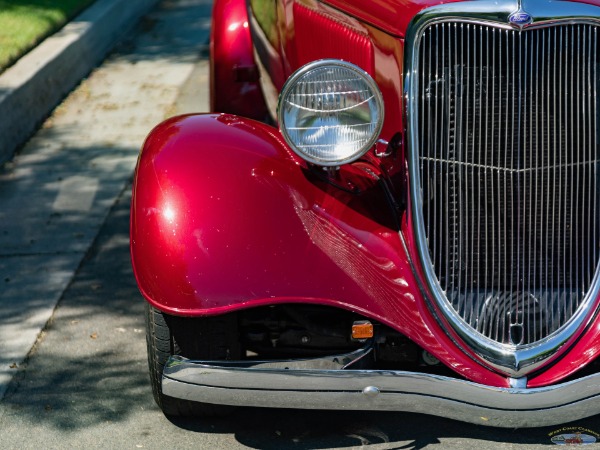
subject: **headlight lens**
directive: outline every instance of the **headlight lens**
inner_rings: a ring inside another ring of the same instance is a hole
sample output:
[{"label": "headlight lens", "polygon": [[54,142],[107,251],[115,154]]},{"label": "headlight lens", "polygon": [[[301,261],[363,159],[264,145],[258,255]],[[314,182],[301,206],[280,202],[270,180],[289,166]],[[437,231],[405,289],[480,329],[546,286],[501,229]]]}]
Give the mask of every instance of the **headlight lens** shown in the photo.
[{"label": "headlight lens", "polygon": [[285,84],[280,95],[278,109],[279,126],[286,141],[294,151],[307,161],[323,166],[336,166],[354,161],[365,153],[376,141],[380,133],[383,122],[383,102],[381,93],[373,79],[363,70],[352,64],[338,60],[321,60],[307,64],[294,73]]}]

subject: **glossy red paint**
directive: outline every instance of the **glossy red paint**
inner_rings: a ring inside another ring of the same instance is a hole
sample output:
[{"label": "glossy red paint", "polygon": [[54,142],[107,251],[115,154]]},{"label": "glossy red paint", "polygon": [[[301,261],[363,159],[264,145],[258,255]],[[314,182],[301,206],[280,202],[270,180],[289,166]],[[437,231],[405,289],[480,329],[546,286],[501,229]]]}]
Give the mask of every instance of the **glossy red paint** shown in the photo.
[{"label": "glossy red paint", "polygon": [[600,353],[600,315],[597,315],[578,339],[566,346],[567,355],[563,353],[556,362],[545,369],[544,371],[534,375],[528,382],[528,387],[532,388],[545,386],[559,382],[582,368],[591,361],[597,358]]},{"label": "glossy red paint", "polygon": [[459,0],[448,0],[444,1],[434,0],[370,0],[367,8],[362,0],[324,0],[324,3],[328,4],[354,17],[360,18],[364,22],[374,26],[396,37],[404,37],[409,24],[413,17],[421,11],[426,8],[444,3],[452,3]]},{"label": "glossy red paint", "polygon": [[598,0],[579,0],[580,3],[582,3],[596,6],[600,6],[600,1]]},{"label": "glossy red paint", "polygon": [[[370,3],[367,9],[360,0],[326,0],[319,2],[312,0],[297,0],[304,7],[315,11],[333,23],[344,23],[368,36],[373,44],[375,63],[375,78],[386,100],[386,121],[382,134],[385,139],[389,139],[397,132],[403,132],[403,90],[402,67],[404,48],[403,38],[410,22],[420,11],[431,6],[439,5],[440,1],[422,0],[376,0]],[[554,356],[547,363],[539,373],[533,374],[528,383],[530,387],[545,386],[559,381],[572,374],[594,359],[600,351],[600,317],[591,319],[586,331],[575,336]],[[410,238],[413,234],[410,220],[403,220],[402,231],[407,240],[408,248],[412,250],[412,257],[415,258],[414,245]],[[293,28],[295,19],[288,14],[288,36],[296,37]],[[582,3],[599,4],[597,0],[582,1]],[[452,3],[458,0],[450,0],[442,3]],[[323,20],[323,25],[327,27],[327,20]],[[394,170],[400,170],[396,162]],[[296,40],[292,40],[293,44],[298,45]],[[446,324],[447,331],[452,328]],[[458,338],[454,336],[455,341],[460,342]],[[340,53],[337,57],[343,58]]]},{"label": "glossy red paint", "polygon": [[232,310],[268,304],[302,302],[325,304],[359,312],[399,330],[469,379],[497,386],[506,386],[506,379],[483,368],[449,340],[423,302],[385,196],[373,177],[378,169],[365,162],[357,163],[343,179],[352,179],[362,193],[357,195],[326,182],[308,170],[284,144],[278,131],[261,123],[229,115],[196,115],[171,119],[153,130],[141,154],[134,183],[131,220],[131,246],[133,266],[138,284],[145,298],[156,307],[169,313],[192,316],[223,313]]},{"label": "glossy red paint", "polygon": [[215,111],[236,114],[263,121],[267,116],[267,110],[258,80],[259,75],[258,68],[254,60],[252,42],[249,26],[247,9],[245,0],[214,0],[210,40],[210,110]]},{"label": "glossy red paint", "polygon": [[[403,53],[403,41],[328,6],[314,0],[281,0],[282,6],[278,11],[286,14],[280,18],[280,31],[282,52],[288,76],[308,61],[328,57],[346,60],[354,63],[373,76],[383,94],[386,120],[380,137],[390,140],[397,132],[403,131],[403,86],[402,75]],[[310,18],[319,21],[318,31],[307,24],[297,26],[298,15],[301,21]],[[345,38],[358,42],[358,46],[364,48],[368,55],[357,56],[355,49]]]},{"label": "glossy red paint", "polygon": [[321,12],[304,6],[299,3],[294,3],[293,12],[294,16],[296,53],[298,59],[297,63],[298,67],[318,59],[335,58],[350,62],[360,67],[372,76],[374,75],[374,65],[373,44],[368,35],[361,30],[354,28],[350,25],[336,20]]},{"label": "glossy red paint", "polygon": [[[383,191],[370,173],[387,172],[402,179],[405,170],[403,157],[363,161],[342,169],[338,187],[321,179],[287,148],[276,128],[231,115],[196,115],[171,119],[152,131],[141,154],[134,184],[131,223],[131,251],[135,274],[144,297],[157,308],[170,313],[190,316],[219,314],[237,309],[280,303],[299,302],[323,304],[353,310],[396,329],[468,379],[493,386],[508,386],[508,379],[488,369],[455,335],[451,338],[428,307],[419,285],[419,269],[409,263],[416,260],[411,221],[405,213],[397,229]],[[274,89],[280,88],[284,77],[303,63],[321,56],[352,60],[373,75],[385,97],[386,119],[381,138],[388,139],[404,132],[402,79],[404,43],[402,39],[414,14],[440,1],[373,0],[367,9],[359,0],[326,0],[327,5],[311,0],[278,0],[278,40],[272,43],[262,34],[261,47]],[[216,0],[210,49],[214,61],[211,109],[263,119],[267,110],[257,82],[235,80],[231,68],[254,65],[245,1],[241,0]],[[600,351],[600,317],[595,317],[581,336],[574,337],[539,374],[533,374],[527,386],[538,387],[561,381],[594,359]],[[348,36],[356,36],[367,55],[354,55],[343,43]],[[319,36],[310,41],[312,19],[319,23]],[[360,196],[347,191],[355,187],[361,191]],[[294,22],[301,15],[308,23]],[[325,36],[333,37],[320,47]],[[298,36],[310,42],[298,43]]]}]

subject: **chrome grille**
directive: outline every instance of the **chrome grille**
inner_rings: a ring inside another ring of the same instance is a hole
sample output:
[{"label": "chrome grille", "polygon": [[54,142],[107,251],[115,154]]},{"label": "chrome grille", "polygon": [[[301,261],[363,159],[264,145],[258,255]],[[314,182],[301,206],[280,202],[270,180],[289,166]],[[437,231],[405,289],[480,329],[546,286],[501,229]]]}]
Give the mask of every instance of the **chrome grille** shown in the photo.
[{"label": "chrome grille", "polygon": [[598,48],[597,26],[590,24],[567,24],[521,31],[488,25],[453,21],[430,24],[420,35],[416,72],[418,79],[416,128],[422,208],[418,216],[422,221],[431,265],[449,304],[468,325],[486,337],[502,344],[525,345],[537,342],[560,328],[575,314],[591,287],[597,270],[600,244],[598,146]]}]

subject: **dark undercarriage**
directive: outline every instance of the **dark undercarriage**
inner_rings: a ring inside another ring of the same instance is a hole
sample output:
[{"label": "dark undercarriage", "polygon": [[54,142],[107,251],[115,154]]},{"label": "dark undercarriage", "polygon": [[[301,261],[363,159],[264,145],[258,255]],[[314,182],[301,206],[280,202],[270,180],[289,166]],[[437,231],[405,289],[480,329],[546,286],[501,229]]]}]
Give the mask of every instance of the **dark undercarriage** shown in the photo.
[{"label": "dark undercarriage", "polygon": [[[361,359],[359,369],[400,370],[440,374],[457,378],[457,374],[442,364],[431,354],[400,333],[378,322],[370,321],[374,326],[374,338],[357,340],[351,337],[352,323],[366,320],[364,316],[344,310],[326,306],[299,304],[285,304],[250,309],[215,317],[202,318],[166,317],[173,334],[175,353],[190,359],[207,359],[204,353],[196,343],[203,338],[197,330],[208,329],[219,330],[227,343],[222,353],[226,360],[278,360],[312,358],[347,353],[360,348],[372,347],[371,357]],[[600,371],[600,362],[594,362],[576,373],[568,379],[575,379]]]},{"label": "dark undercarriage", "polygon": [[372,357],[361,361],[361,368],[400,370],[453,374],[432,355],[398,332],[377,322],[370,321],[374,326],[374,337],[370,339],[352,339],[351,334],[352,325],[356,322],[365,321],[365,317],[348,311],[326,306],[298,304],[287,304],[250,309],[215,317],[201,318],[189,318],[170,316],[165,317],[173,334],[174,352],[190,359],[207,359],[196,342],[203,338],[198,330],[212,329],[221,331],[227,347],[222,353],[228,360],[278,360],[310,358],[347,353],[363,347],[373,347]]}]

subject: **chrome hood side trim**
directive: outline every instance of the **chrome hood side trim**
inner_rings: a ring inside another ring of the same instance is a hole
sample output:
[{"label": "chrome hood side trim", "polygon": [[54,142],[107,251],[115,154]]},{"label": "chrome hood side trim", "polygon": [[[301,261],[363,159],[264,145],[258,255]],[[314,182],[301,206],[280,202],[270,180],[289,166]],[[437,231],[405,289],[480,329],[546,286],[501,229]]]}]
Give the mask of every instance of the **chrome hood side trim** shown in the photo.
[{"label": "chrome hood side trim", "polygon": [[443,376],[401,371],[325,369],[313,369],[311,359],[296,364],[298,368],[288,368],[290,362],[275,362],[272,367],[254,366],[250,361],[193,361],[180,357],[172,357],[165,367],[162,384],[163,393],[167,396],[208,403],[242,406],[309,409],[398,411],[428,414],[482,425],[513,428],[545,426],[554,425],[591,416],[600,413],[600,374],[554,386],[530,389],[516,388],[497,388]]}]

